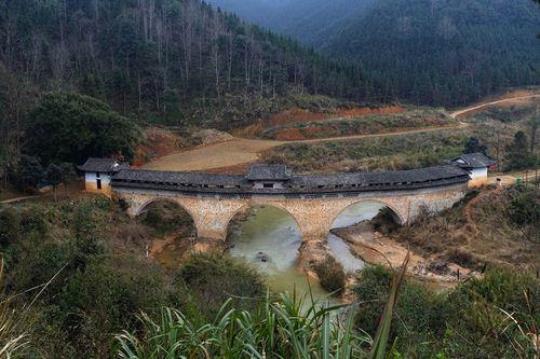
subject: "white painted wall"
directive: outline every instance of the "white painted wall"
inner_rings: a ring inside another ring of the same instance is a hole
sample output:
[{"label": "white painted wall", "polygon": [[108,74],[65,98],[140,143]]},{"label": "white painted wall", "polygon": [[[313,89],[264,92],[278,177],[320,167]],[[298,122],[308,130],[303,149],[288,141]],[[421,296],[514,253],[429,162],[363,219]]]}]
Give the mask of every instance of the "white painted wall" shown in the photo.
[{"label": "white painted wall", "polygon": [[284,187],[282,182],[278,182],[267,181],[263,182],[255,182],[253,186],[256,189],[263,189],[264,187],[264,183],[273,183],[273,188],[276,189],[283,189]]},{"label": "white painted wall", "polygon": [[97,185],[97,173],[93,172],[85,172],[85,190],[91,192],[110,193],[111,189],[110,182],[111,184],[111,176],[108,174],[100,173],[101,185],[101,190],[98,190]]},{"label": "white painted wall", "polygon": [[469,171],[470,175],[469,188],[478,188],[484,186],[488,184],[488,169],[489,168],[486,167],[482,168],[478,168],[472,169]]},{"label": "white painted wall", "polygon": [[482,168],[478,168],[472,169],[471,174],[471,179],[475,180],[476,179],[486,179],[488,176],[488,168],[486,167]]}]

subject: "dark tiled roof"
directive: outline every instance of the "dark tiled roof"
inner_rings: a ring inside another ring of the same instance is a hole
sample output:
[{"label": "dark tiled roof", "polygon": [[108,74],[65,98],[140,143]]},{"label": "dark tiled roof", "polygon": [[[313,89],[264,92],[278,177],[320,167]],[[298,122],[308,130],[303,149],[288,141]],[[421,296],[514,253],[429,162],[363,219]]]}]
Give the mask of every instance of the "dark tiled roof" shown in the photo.
[{"label": "dark tiled roof", "polygon": [[[121,187],[176,191],[192,193],[259,194],[323,194],[374,191],[409,190],[466,183],[469,179],[468,172],[456,166],[443,166],[401,171],[373,172],[341,173],[325,176],[293,176],[289,174],[288,180],[283,188],[271,189],[264,188],[260,189],[255,189],[249,176],[238,176],[216,175],[192,172],[173,172],[138,170],[123,170],[114,175],[112,181],[113,187]],[[269,180],[268,176],[264,176],[265,180]]]},{"label": "dark tiled roof", "polygon": [[496,161],[490,158],[482,153],[472,153],[468,154],[464,154],[457,158],[452,161],[460,167],[471,168],[477,168],[488,167],[496,164]]},{"label": "dark tiled roof", "polygon": [[90,172],[116,172],[122,169],[130,167],[124,163],[120,163],[116,160],[103,158],[89,158],[83,165],[78,167],[79,171]]},{"label": "dark tiled roof", "polygon": [[246,178],[251,181],[256,181],[273,180],[282,181],[289,180],[291,176],[290,172],[285,165],[254,165],[250,167]]},{"label": "dark tiled roof", "polygon": [[120,170],[114,177],[113,180],[118,182],[125,181],[151,182],[160,183],[168,183],[188,186],[189,185],[228,185],[233,186],[238,184],[245,178],[241,176],[213,175],[195,172],[184,172],[162,171],[143,170],[131,169]]}]

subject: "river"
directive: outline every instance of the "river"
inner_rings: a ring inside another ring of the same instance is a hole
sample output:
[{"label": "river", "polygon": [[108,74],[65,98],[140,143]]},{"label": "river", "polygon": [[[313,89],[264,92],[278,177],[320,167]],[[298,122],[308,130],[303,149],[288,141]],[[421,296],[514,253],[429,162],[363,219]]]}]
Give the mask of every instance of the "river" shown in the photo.
[{"label": "river", "polygon": [[[298,270],[296,263],[299,248],[301,244],[301,233],[294,219],[287,213],[280,209],[270,206],[253,208],[245,219],[232,225],[229,240],[231,244],[230,254],[234,257],[242,258],[256,267],[260,272],[266,276],[268,284],[271,290],[279,292],[296,290],[300,294],[308,294],[310,286],[314,297],[320,300],[327,298],[329,294],[317,282],[312,280],[308,283],[308,277]],[[335,221],[332,228],[345,227],[374,217],[383,206],[374,202],[363,202],[347,208]],[[352,255],[347,244],[341,238],[329,233],[328,244],[335,257],[343,266],[347,272],[353,272],[363,268],[364,264],[361,260]],[[261,261],[261,252],[267,261]]]}]

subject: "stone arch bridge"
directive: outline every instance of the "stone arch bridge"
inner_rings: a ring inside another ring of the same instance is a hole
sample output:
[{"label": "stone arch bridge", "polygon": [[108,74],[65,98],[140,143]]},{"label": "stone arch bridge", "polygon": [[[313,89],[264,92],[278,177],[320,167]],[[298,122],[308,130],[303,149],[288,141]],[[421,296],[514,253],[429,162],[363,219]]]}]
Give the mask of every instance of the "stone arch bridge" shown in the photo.
[{"label": "stone arch bridge", "polygon": [[366,201],[376,201],[391,209],[398,223],[403,224],[414,220],[423,207],[431,211],[439,211],[450,207],[465,196],[470,174],[459,167],[445,166],[403,171],[337,174],[329,176],[295,176],[284,166],[259,165],[251,167],[247,176],[228,176],[181,172],[168,172],[124,169],[115,174],[112,179],[113,195],[126,203],[128,214],[133,217],[139,215],[150,203],[160,200],[175,202],[192,216],[199,237],[216,240],[226,240],[229,223],[236,214],[249,207],[265,205],[279,208],[289,213],[297,222],[304,239],[325,239],[335,219],[349,206]]}]

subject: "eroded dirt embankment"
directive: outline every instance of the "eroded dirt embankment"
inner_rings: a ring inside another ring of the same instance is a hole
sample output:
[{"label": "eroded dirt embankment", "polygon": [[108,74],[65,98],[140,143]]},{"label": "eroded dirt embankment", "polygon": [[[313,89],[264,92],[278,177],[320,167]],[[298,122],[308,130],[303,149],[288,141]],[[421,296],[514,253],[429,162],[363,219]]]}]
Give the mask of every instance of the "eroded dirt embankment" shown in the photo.
[{"label": "eroded dirt embankment", "polygon": [[408,275],[417,278],[421,280],[434,282],[444,286],[450,286],[455,284],[472,276],[477,276],[478,273],[450,262],[443,262],[432,256],[423,256],[411,250],[404,245],[376,231],[370,221],[365,221],[349,227],[336,229],[332,230],[333,233],[346,241],[350,246],[352,253],[360,258],[367,263],[377,265],[382,265],[391,268],[398,268],[403,264],[408,252],[410,256],[409,264],[407,270]]}]

